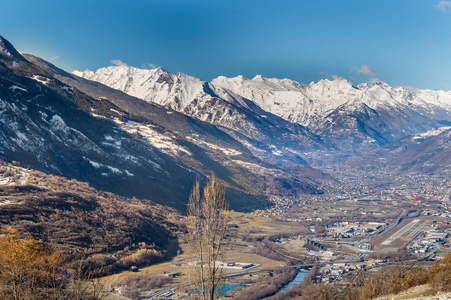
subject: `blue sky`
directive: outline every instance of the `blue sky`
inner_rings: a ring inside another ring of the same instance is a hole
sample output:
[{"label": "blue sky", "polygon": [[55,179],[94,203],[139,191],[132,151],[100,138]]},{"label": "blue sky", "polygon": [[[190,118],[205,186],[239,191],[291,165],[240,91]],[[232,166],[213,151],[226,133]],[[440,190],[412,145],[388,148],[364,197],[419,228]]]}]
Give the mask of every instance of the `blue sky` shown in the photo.
[{"label": "blue sky", "polygon": [[172,72],[183,72],[208,81],[222,74],[231,77],[241,75],[251,78],[258,74],[268,77],[288,78],[307,83],[335,76],[342,76],[354,82],[381,80],[393,85],[404,85],[422,88],[451,90],[451,1],[427,0],[309,0],[248,1],[244,0],[126,0],[79,0],[75,1],[57,0],[1,0],[0,34],[21,50],[44,58],[66,70],[92,70],[110,65],[112,60],[119,60],[133,66],[161,66]]}]

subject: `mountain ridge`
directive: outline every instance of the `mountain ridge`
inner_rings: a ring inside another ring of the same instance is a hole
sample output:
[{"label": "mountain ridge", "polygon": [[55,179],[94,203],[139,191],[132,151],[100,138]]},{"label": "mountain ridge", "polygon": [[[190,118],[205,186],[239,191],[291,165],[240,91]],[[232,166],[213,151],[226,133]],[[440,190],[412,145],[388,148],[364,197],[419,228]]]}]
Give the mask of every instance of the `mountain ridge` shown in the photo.
[{"label": "mountain ridge", "polygon": [[[114,66],[103,69],[98,80],[102,83],[149,102],[156,103],[198,119],[223,128],[234,138],[244,144],[252,144],[251,148],[267,148],[263,151],[253,151],[254,155],[271,163],[284,164],[292,162],[307,164],[301,154],[304,150],[325,149],[320,139],[303,126],[289,122],[273,114],[265,112],[251,101],[240,99],[226,99],[218,96],[217,92],[212,85],[199,79],[181,73],[172,74],[160,68],[149,70],[126,66]],[[271,154],[272,150],[266,146],[269,144],[278,147],[277,151],[283,152],[284,156],[279,158]],[[74,71],[74,75],[82,75],[91,80],[95,73],[89,72],[82,73]],[[137,74],[136,77],[130,77],[130,74]],[[284,150],[285,146],[291,150]],[[111,75],[115,77],[110,81]]]},{"label": "mountain ridge", "polygon": [[[5,150],[2,157],[8,161],[15,160],[28,167],[89,182],[95,187],[127,196],[135,196],[148,199],[183,210],[194,179],[208,177],[212,170],[226,184],[227,194],[231,200],[230,204],[233,209],[246,211],[268,206],[268,195],[272,193],[318,193],[314,177],[324,180],[331,180],[330,176],[305,168],[300,168],[290,174],[261,161],[250,152],[248,147],[242,144],[222,128],[153,103],[148,103],[100,84],[78,78],[35,56],[17,52],[21,61],[19,66],[8,65],[0,72],[1,100],[6,103],[21,103],[22,114],[17,108],[13,113],[8,105],[3,113],[8,119],[0,144],[0,148]],[[56,134],[66,132],[79,134],[84,137],[84,143],[72,144],[70,136]],[[17,123],[25,128],[36,127],[38,131],[27,133],[10,126]],[[27,138],[20,142],[31,150],[23,152],[16,142],[16,134]],[[28,144],[35,139],[41,141],[43,145],[32,147]],[[131,158],[126,167],[117,155]],[[283,180],[285,190],[272,187]],[[9,58],[0,55],[0,67],[5,61],[10,62]],[[67,121],[80,115],[81,122]],[[83,151],[98,150],[96,156]],[[46,153],[55,147],[59,150]],[[39,98],[42,102],[35,102],[34,98]]]},{"label": "mountain ridge", "polygon": [[[289,79],[267,78],[259,74],[250,80],[241,75],[231,78],[220,76],[214,79],[209,83],[181,73],[174,75],[161,68],[147,70],[126,66],[114,66],[94,71],[74,71],[73,74],[102,83],[144,100],[166,106],[191,116],[229,129],[264,143],[276,143],[279,136],[280,144],[273,144],[277,147],[276,154],[285,144],[287,150],[297,152],[300,158],[310,164],[314,165],[337,162],[343,158],[376,149],[412,134],[451,124],[451,92],[424,90],[418,90],[413,93],[401,87],[394,88],[383,82],[355,85],[343,78],[325,79],[307,84],[303,84]],[[270,129],[275,128],[294,128],[284,132]],[[220,103],[214,110],[208,110],[213,102]],[[255,125],[266,121],[264,128]],[[171,79],[163,80],[161,76]],[[239,117],[243,114],[250,117]],[[294,142],[299,144],[293,147]],[[192,86],[193,81],[197,87]]]},{"label": "mountain ridge", "polygon": [[[118,152],[131,145],[167,162],[176,173],[185,179],[208,175],[211,169],[232,189],[231,193],[243,193],[238,197],[256,197],[256,202],[262,204],[258,197],[278,193],[317,193],[322,191],[318,187],[322,180],[334,180],[326,175],[307,167],[335,163],[351,156],[369,153],[412,134],[451,124],[451,112],[447,109],[449,92],[418,91],[412,93],[402,88],[394,88],[385,83],[355,85],[346,79],[322,80],[317,83],[304,84],[288,79],[267,78],[259,74],[250,80],[240,75],[234,78],[219,77],[210,83],[182,73],[172,74],[162,68],[147,70],[126,66],[114,66],[94,71],[68,73],[38,57],[16,51],[14,55],[20,62],[14,65],[9,55],[3,55],[0,61],[5,89],[1,92],[12,102],[34,103],[26,96],[32,89],[39,96],[42,91],[47,91],[48,100],[58,103],[66,98],[70,101],[69,107],[77,109],[96,119],[87,123],[110,122],[114,132],[119,130],[128,137],[120,142],[112,131],[95,138],[93,143],[86,141],[80,149],[90,144],[101,152],[106,147]],[[36,111],[40,118],[33,121],[58,138],[63,145],[67,135],[58,136],[57,132],[81,132],[85,130],[65,121],[68,115],[46,112],[44,119],[40,107],[32,108],[26,104],[15,110],[16,116],[25,116],[18,123],[30,123],[25,117],[29,111]],[[122,175],[129,179],[140,172],[118,166],[118,161],[107,163],[107,155],[98,156],[81,155],[80,160],[104,176]],[[279,110],[269,111],[283,101],[293,107],[292,115],[308,119],[307,126],[291,121]],[[1,137],[0,149],[15,144],[5,135]],[[183,191],[178,197],[189,192],[190,185],[184,180]],[[147,166],[156,170],[160,164],[149,160]],[[8,135],[12,136],[19,131],[9,127]],[[12,48],[3,42],[3,49]],[[168,172],[165,166],[160,172]],[[176,205],[183,206],[183,200]],[[97,135],[90,133],[84,137]]]},{"label": "mountain ridge", "polygon": [[[214,151],[225,151],[227,157],[234,158],[230,161],[224,160],[224,157],[220,158],[222,166],[217,163],[211,165],[212,160],[203,156],[210,162],[209,166],[222,180],[221,174],[227,171],[223,167],[239,170],[234,172],[243,173],[240,179],[234,181],[243,184],[250,178],[255,177],[255,168],[249,166],[256,164],[262,166],[261,170],[268,170],[272,169],[271,163],[277,161],[260,161],[249,149],[258,149],[257,156],[264,157],[270,156],[261,154],[268,150],[262,150],[258,147],[267,147],[267,145],[242,135],[238,132],[194,118],[152,102],[147,102],[106,86],[100,83],[88,80],[68,73],[45,61],[32,55],[25,54],[26,58],[51,73],[66,84],[71,85],[98,99],[107,99],[128,112],[139,115],[153,124],[170,130],[170,135],[177,135],[177,143],[198,156],[202,152],[196,150],[192,151],[188,149],[203,147],[210,155]],[[267,184],[257,184],[253,183],[247,186],[253,190],[257,187],[269,186]],[[307,176],[303,179],[302,173],[297,172],[294,176],[301,176],[300,181],[306,180],[310,181],[311,177]],[[263,171],[266,175],[259,181],[264,181],[272,171]],[[303,184],[307,191],[313,191],[312,186]],[[242,153],[238,156],[229,157],[231,152]],[[302,159],[298,157],[298,163],[305,164]],[[285,178],[294,175],[284,174]],[[268,151],[274,151],[271,147]],[[320,178],[325,176],[318,174]]]},{"label": "mountain ridge", "polygon": [[[139,141],[110,121],[92,116],[93,112],[112,118],[122,118],[137,119],[110,102],[103,100],[96,100],[57,80],[44,70],[29,62],[19,52],[11,50],[10,43],[8,52],[15,56],[0,54],[0,125],[2,129],[0,133],[0,148],[3,158],[8,161],[17,161],[27,167],[88,182],[97,188],[108,190],[121,195],[130,195],[130,190],[134,190],[134,196],[151,199],[159,203],[164,203],[182,209],[196,175],[178,164],[173,159],[154,148]],[[174,191],[167,187],[168,182],[181,187]],[[11,61],[18,61],[18,64],[10,64]]]},{"label": "mountain ridge", "polygon": [[409,136],[363,155],[359,157],[355,157],[348,159],[345,164],[354,168],[365,171],[377,169],[387,174],[407,173],[414,174],[441,174],[446,175],[451,173],[451,126],[447,126]]}]

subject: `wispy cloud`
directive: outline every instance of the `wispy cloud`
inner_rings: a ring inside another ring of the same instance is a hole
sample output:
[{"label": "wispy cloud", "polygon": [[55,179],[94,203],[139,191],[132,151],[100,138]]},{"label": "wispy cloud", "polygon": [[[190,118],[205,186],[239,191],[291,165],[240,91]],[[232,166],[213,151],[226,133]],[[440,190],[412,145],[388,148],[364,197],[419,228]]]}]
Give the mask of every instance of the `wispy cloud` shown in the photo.
[{"label": "wispy cloud", "polygon": [[373,76],[376,75],[376,71],[369,66],[370,65],[364,64],[359,68],[360,67],[353,67],[352,66],[351,71],[356,71],[362,74],[367,76],[369,75]]},{"label": "wispy cloud", "polygon": [[49,59],[50,61],[54,61],[60,59],[60,56],[58,55],[55,56]]},{"label": "wispy cloud", "polygon": [[142,63],[142,68],[145,69],[152,69],[157,68],[157,66],[151,63],[144,63],[143,65]]},{"label": "wispy cloud", "polygon": [[433,6],[437,9],[446,12],[444,11],[450,10],[451,12],[451,1],[441,1],[436,5]]},{"label": "wispy cloud", "polygon": [[352,78],[357,81],[371,83],[369,84],[374,84],[381,81],[380,80],[380,79],[376,77],[377,72],[367,64],[363,64],[359,67],[355,66],[350,69]]},{"label": "wispy cloud", "polygon": [[110,62],[115,65],[118,66],[128,66],[128,65],[120,60],[116,59],[115,60],[111,60]]}]

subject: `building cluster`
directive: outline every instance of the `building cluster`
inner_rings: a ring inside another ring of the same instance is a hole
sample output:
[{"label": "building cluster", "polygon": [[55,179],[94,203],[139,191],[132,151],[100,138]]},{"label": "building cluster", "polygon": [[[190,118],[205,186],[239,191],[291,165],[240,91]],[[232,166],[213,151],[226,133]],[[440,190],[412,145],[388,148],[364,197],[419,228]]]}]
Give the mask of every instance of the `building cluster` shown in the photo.
[{"label": "building cluster", "polygon": [[352,272],[357,271],[361,269],[369,269],[377,266],[387,262],[384,260],[370,260],[366,261],[361,261],[353,263],[332,263],[326,264],[319,268],[316,278],[317,282],[330,283],[336,280],[339,280],[343,278],[343,276]]},{"label": "building cluster", "polygon": [[378,222],[337,222],[332,225],[327,226],[327,234],[333,238],[342,239],[354,237],[359,236],[371,236],[375,234],[387,224]]},{"label": "building cluster", "polygon": [[[439,224],[435,223],[435,224],[426,230],[419,236],[413,241],[407,247],[410,251],[419,255],[423,255],[424,258],[436,259],[440,259],[442,255],[436,255],[442,250],[451,248],[451,227],[444,229],[443,224]],[[439,229],[438,225],[442,225],[441,228],[443,229]]]}]

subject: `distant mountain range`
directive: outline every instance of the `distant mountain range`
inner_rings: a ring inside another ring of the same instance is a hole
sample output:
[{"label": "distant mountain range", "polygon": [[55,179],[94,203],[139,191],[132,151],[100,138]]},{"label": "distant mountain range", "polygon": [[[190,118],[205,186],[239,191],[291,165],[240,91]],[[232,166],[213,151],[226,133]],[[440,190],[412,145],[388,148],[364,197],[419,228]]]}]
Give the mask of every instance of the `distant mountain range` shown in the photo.
[{"label": "distant mountain range", "polygon": [[[221,76],[209,83],[181,73],[172,74],[161,68],[145,70],[127,66],[112,66],[94,71],[73,71],[74,75],[101,83],[152,103],[156,103],[183,113],[242,134],[245,138],[271,145],[272,149],[249,149],[256,155],[263,159],[271,156],[259,155],[259,150],[268,155],[268,150],[281,161],[297,163],[303,160],[312,165],[337,162],[348,156],[367,152],[414,134],[451,124],[451,92],[425,90],[409,91],[401,87],[394,88],[385,83],[363,84],[356,86],[346,79],[324,80],[306,85],[288,79],[266,78],[259,75],[250,80],[240,76],[233,78]],[[236,138],[246,144],[246,140],[235,134]],[[288,153],[296,153],[296,159]]]},{"label": "distant mountain range", "polygon": [[381,170],[387,174],[413,173],[424,174],[447,174],[448,178],[451,173],[451,127],[449,126],[410,136],[363,155],[350,158],[346,163],[349,166],[366,171],[370,171],[376,169]]},{"label": "distant mountain range", "polygon": [[[2,158],[7,161],[17,161],[23,166],[88,182],[94,187],[126,196],[145,198],[183,210],[196,177],[202,180],[214,172],[226,185],[231,208],[245,211],[268,206],[267,196],[274,194],[321,193],[317,183],[323,180],[331,180],[331,177],[308,167],[300,159],[301,165],[286,171],[273,164],[263,161],[224,128],[186,115],[153,103],[146,102],[96,82],[86,80],[66,72],[37,57],[19,52],[5,39],[1,38],[0,64],[0,99],[2,107],[0,114],[0,148]],[[258,146],[267,147],[259,142],[253,141]]]},{"label": "distant mountain range", "polygon": [[305,164],[304,152],[326,149],[321,138],[313,134],[304,126],[290,122],[270,112],[266,112],[252,101],[239,97],[224,97],[222,89],[218,90],[211,84],[181,73],[172,74],[161,68],[146,70],[125,66],[121,67],[110,67],[98,70],[95,74],[89,70],[82,73],[76,71],[72,73],[89,80],[97,81],[110,87],[124,92],[130,95],[144,100],[150,103],[154,103],[220,127],[226,132],[251,150],[254,155],[268,162],[285,165],[292,165]]},{"label": "distant mountain range", "polygon": [[[395,88],[383,83],[354,85],[345,79],[324,80],[306,85],[287,79],[266,78],[260,75],[250,80],[240,76],[234,78],[218,77],[209,83],[183,73],[173,74],[161,68],[147,70],[126,66],[116,66],[90,71],[69,73],[38,57],[17,51],[8,41],[0,37],[0,154],[5,161],[16,161],[27,167],[88,182],[94,187],[126,196],[145,198],[183,210],[195,178],[203,180],[212,172],[226,185],[232,209],[250,210],[268,205],[267,197],[273,195],[298,195],[302,193],[321,193],[321,184],[334,178],[313,168],[345,161],[351,165],[359,161],[370,162],[372,157],[381,157],[373,163],[383,169],[387,163],[393,172],[442,172],[450,170],[439,166],[449,154],[449,130],[443,129],[451,124],[451,92],[423,90],[411,92],[401,87]],[[439,135],[421,141],[415,137],[431,130],[438,130]],[[428,154],[416,158],[415,154]]]}]

